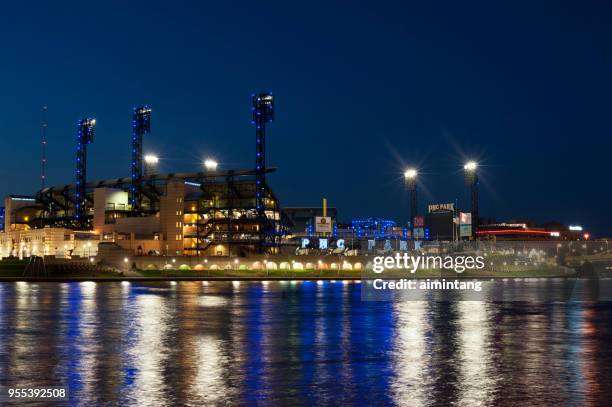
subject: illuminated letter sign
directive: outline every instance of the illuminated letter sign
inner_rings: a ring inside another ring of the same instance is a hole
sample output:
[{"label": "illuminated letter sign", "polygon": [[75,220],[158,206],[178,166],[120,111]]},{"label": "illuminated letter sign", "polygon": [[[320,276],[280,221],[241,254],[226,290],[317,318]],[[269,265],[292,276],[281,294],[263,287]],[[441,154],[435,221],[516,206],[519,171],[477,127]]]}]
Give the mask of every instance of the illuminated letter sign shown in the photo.
[{"label": "illuminated letter sign", "polygon": [[324,250],[328,248],[328,240],[326,239],[319,239],[319,249],[320,249]]},{"label": "illuminated letter sign", "polygon": [[344,239],[338,239],[337,243],[335,244],[337,244],[337,248],[340,249],[345,249],[345,243]]}]

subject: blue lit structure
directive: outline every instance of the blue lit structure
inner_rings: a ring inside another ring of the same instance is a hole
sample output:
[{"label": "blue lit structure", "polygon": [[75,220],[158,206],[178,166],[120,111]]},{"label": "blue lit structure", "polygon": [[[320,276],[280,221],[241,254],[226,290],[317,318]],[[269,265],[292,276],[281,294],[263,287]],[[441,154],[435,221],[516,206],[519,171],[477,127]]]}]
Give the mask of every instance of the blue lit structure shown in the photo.
[{"label": "blue lit structure", "polygon": [[136,107],[133,110],[132,127],[133,125],[132,144],[131,181],[130,196],[130,203],[134,212],[138,212],[141,210],[142,192],[143,151],[143,136],[151,132],[151,108],[146,105],[142,106]]},{"label": "blue lit structure", "polygon": [[252,94],[252,110],[253,118],[252,122],[256,127],[256,160],[255,164],[256,180],[256,213],[259,225],[260,238],[259,253],[263,252],[268,240],[274,246],[276,241],[276,234],[274,230],[269,230],[265,212],[265,206],[267,190],[266,180],[265,137],[266,124],[271,123],[274,119],[274,96],[270,93]]},{"label": "blue lit structure", "polygon": [[4,207],[0,207],[0,232],[4,231],[5,221],[5,209]]},{"label": "blue lit structure", "polygon": [[366,238],[371,238],[386,239],[394,237],[393,229],[396,225],[396,222],[392,220],[377,218],[367,218],[365,219],[357,219],[351,221],[351,228],[355,231],[357,239]]},{"label": "blue lit structure", "polygon": [[78,121],[77,126],[77,140],[76,163],[76,178],[75,195],[74,218],[77,224],[83,223],[86,201],[86,189],[87,151],[87,145],[93,142],[95,131],[96,120],[93,118],[86,118]]}]

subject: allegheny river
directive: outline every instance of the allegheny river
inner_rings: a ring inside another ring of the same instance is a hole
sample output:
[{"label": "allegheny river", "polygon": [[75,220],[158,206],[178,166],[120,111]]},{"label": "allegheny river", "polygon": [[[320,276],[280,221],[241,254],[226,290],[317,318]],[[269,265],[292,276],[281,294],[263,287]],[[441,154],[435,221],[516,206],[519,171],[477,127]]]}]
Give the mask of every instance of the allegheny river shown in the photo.
[{"label": "allegheny river", "polygon": [[[393,301],[362,301],[362,282],[324,281],[214,282],[191,281],[187,282],[148,282],[0,283],[0,386],[67,386],[69,405],[404,405],[408,406],[543,405],[606,405],[612,397],[609,379],[612,375],[612,302],[575,302]],[[552,290],[549,280],[525,281],[539,290]]]}]

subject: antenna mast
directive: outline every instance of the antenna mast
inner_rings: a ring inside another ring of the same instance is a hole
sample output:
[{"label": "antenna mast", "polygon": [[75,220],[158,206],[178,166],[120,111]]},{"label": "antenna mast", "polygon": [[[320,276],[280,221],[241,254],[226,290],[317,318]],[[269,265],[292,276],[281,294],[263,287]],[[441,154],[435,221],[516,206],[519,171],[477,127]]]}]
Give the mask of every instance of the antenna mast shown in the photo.
[{"label": "antenna mast", "polygon": [[46,130],[48,125],[46,118],[47,106],[45,105],[42,109],[41,137],[41,180],[41,189],[44,189],[46,185],[46,161],[47,163],[46,154],[46,147],[47,143]]}]

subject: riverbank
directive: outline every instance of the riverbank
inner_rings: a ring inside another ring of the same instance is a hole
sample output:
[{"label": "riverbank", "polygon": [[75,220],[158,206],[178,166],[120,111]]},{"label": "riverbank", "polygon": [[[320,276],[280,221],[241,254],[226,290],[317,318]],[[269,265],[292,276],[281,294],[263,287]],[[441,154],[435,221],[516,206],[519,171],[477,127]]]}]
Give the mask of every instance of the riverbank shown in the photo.
[{"label": "riverbank", "polygon": [[387,274],[363,273],[352,271],[326,272],[295,271],[253,272],[246,272],[242,270],[204,271],[132,271],[127,273],[103,272],[89,273],[53,274],[37,277],[24,277],[22,272],[0,270],[0,282],[34,281],[38,282],[49,281],[55,282],[108,281],[253,281],[295,280],[299,281],[312,280],[347,280],[352,281],[361,280],[410,278],[415,279],[439,278],[452,279],[480,279],[529,278],[564,278],[575,277],[576,274],[556,273],[534,270],[526,272],[499,272],[494,274],[474,273],[465,273],[459,274],[451,272],[438,273],[394,274]]},{"label": "riverbank", "polygon": [[56,282],[69,281],[204,281],[208,280],[229,281],[294,280],[367,280],[380,278],[389,279],[409,278],[418,279],[434,278],[459,279],[535,278],[559,278],[574,277],[576,273],[569,269],[543,265],[535,269],[522,269],[514,267],[503,270],[471,270],[461,273],[457,273],[451,270],[418,270],[415,274],[400,270],[388,270],[379,274],[370,271],[344,270],[340,269],[328,270],[281,270],[214,269],[203,270],[183,269],[159,270],[126,270],[122,271],[110,268],[102,268],[98,266],[80,265],[70,268],[57,268],[50,267],[46,270],[47,274],[39,277],[23,276],[27,264],[26,260],[0,260],[0,281],[52,281]]}]

